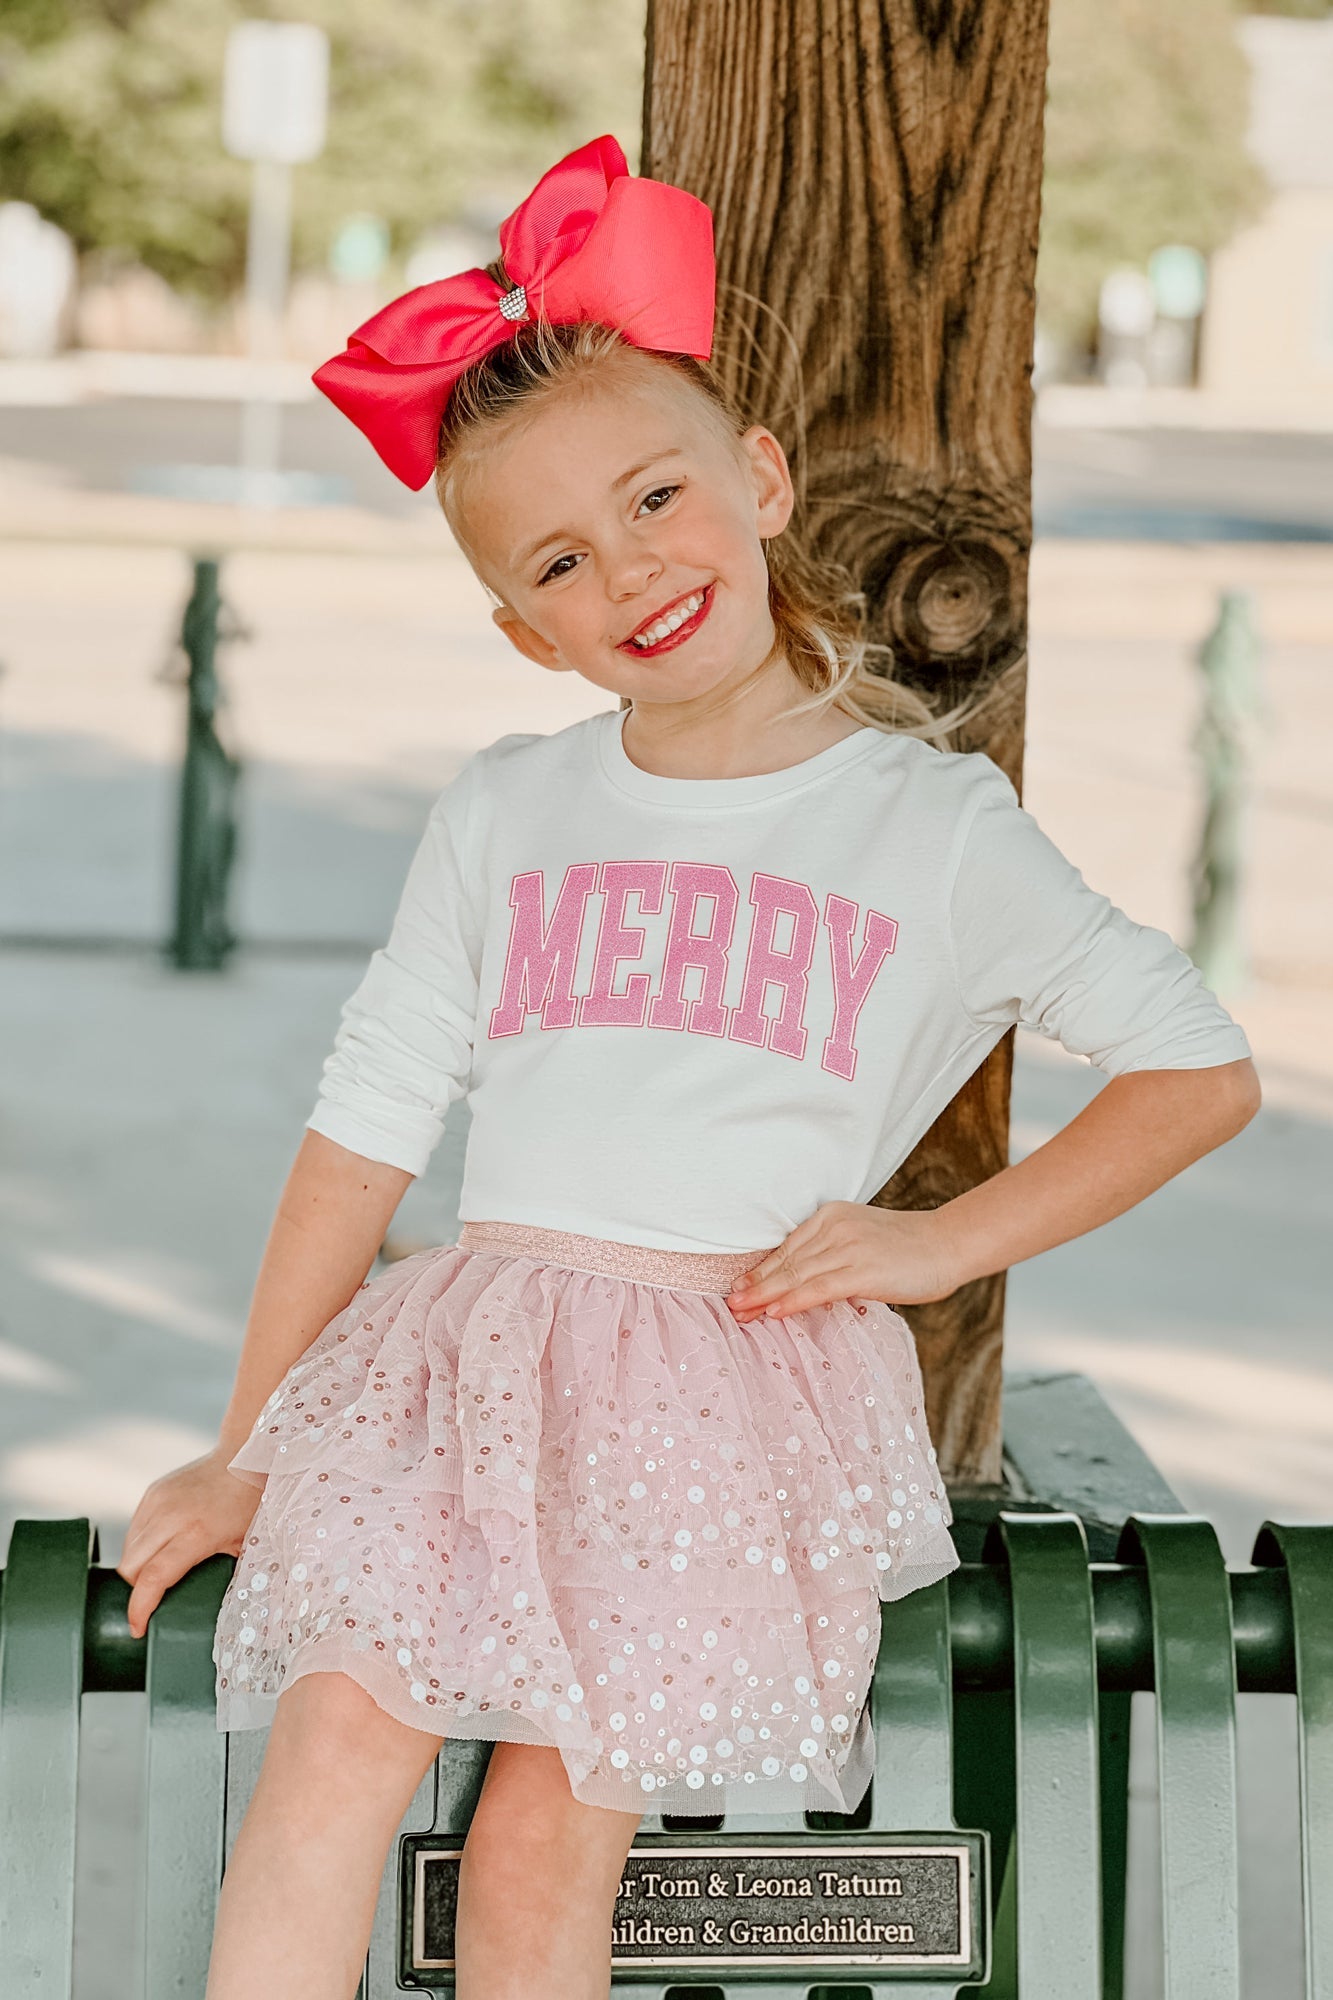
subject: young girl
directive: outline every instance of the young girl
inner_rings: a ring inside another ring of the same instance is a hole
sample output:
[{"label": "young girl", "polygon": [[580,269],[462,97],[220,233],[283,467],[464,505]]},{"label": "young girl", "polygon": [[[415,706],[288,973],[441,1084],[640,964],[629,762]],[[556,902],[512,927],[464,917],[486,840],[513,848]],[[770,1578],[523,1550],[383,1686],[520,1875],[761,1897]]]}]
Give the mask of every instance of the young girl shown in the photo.
[{"label": "young girl", "polygon": [[[777,439],[733,410],[712,374],[713,270],[709,211],[683,191],[633,177],[605,137],[559,163],[502,228],[503,267],[419,288],[372,319],[316,378],[410,487],[430,479],[508,638],[539,667],[576,673],[625,702],[552,734],[510,733],[471,758],[432,810],[389,938],[349,1001],[263,1259],[233,1395],[215,1450],[148,1489],[124,1545],[132,1630],[141,1634],[163,1590],[213,1550],[240,1557],[216,1626],[219,1727],[271,1727],[261,1775],[222,1886],[207,1998],[355,1990],[389,1840],[442,1743],[463,1736],[495,1743],[459,1878],[460,2000],[588,2000],[607,1991],[615,1889],[642,1814],[856,1808],[872,1770],[866,1704],[882,1607],[958,1566],[911,1335],[895,1304],[933,1300],[1108,1220],[1246,1124],[1259,1100],[1246,1038],[1164,932],[1140,927],[1082,882],[987,757],[936,748],[942,723],[867,665],[851,602],[792,541],[793,485]],[[868,1204],[1006,1029],[1020,1019],[1094,1060],[1112,1079],[1072,1124],[1029,1157],[931,1213]],[[458,1240],[367,1276],[396,1205],[464,1093],[472,1109]]]}]

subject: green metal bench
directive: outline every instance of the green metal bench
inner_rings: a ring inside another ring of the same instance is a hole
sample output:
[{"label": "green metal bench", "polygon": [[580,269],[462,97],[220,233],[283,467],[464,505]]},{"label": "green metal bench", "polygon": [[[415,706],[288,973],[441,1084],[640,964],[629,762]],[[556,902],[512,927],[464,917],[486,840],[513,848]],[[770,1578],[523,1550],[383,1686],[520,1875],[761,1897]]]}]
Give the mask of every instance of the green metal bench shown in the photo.
[{"label": "green metal bench", "polygon": [[[1166,2000],[1239,2000],[1236,1692],[1294,1693],[1298,1706],[1306,2000],[1333,2000],[1333,1526],[1264,1525],[1249,1568],[1228,1571],[1210,1523],[1182,1513],[1165,1488],[1165,1508],[1115,1520],[1114,1480],[1085,1498],[1084,1518],[1031,1490],[1053,1431],[1006,1411],[1008,1504],[956,1515],[962,1569],[887,1609],[871,1698],[878,1772],[858,1812],[708,1823],[646,1816],[630,1861],[642,1869],[670,1850],[750,1854],[760,1845],[795,1856],[875,1845],[959,1851],[967,1965],[684,1964],[668,1969],[616,1959],[614,1992],[664,2000],[677,1993],[840,1999],[897,1991],[924,1999],[980,1990],[992,2000],[1119,2000],[1122,1989],[1129,1705],[1134,1690],[1156,1690]],[[97,1536],[86,1520],[18,1522],[0,1584],[0,1990],[17,2000],[59,2000],[71,1993],[80,1693],[93,1690],[147,1691],[145,1984],[124,1986],[126,2000],[202,1996],[218,1885],[262,1758],[264,1732],[217,1732],[210,1642],[231,1559],[212,1557],[167,1593],[141,1642],[129,1636],[125,1581],[97,1562]],[[413,1970],[413,1909],[421,1938],[423,1866],[457,1851],[472,1813],[490,1746],[449,1744],[417,1792],[389,1856],[360,2000],[452,1983],[448,1971]],[[1105,1412],[1075,1376],[1012,1385],[1033,1411],[1092,1412],[1122,1460]]]}]

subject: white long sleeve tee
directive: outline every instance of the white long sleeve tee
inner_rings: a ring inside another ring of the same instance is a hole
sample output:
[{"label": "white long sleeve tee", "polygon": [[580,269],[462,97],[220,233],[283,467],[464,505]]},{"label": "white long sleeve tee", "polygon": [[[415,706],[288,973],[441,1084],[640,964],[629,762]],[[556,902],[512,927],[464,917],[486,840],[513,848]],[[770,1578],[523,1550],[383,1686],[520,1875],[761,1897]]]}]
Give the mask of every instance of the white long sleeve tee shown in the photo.
[{"label": "white long sleeve tee", "polygon": [[441,1134],[448,1104],[466,1094],[471,1113],[459,1218],[516,1221],[661,1248],[728,1254],[774,1245],[825,1201],[870,1199],[1012,1023],[1028,1025],[1107,1072],[1214,1066],[1250,1055],[1248,1039],[1166,932],[1138,924],[1089,885],[1018,802],[1013,785],[984,753],[943,753],[917,739],[865,728],[780,772],[726,779],[673,779],[641,771],[621,744],[623,713],[612,709],[550,735],[509,734],[473,756],[439,796],[410,869],[391,933],[347,1003],[308,1126],[362,1156],[420,1174]]}]

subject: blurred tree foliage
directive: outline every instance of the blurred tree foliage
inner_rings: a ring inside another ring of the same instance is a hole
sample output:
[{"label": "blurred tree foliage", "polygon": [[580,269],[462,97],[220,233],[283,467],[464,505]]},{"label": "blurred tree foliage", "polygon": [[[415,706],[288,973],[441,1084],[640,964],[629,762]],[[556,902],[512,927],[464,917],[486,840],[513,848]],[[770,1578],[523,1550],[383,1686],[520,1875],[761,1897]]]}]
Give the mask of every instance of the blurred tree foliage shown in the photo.
[{"label": "blurred tree foliage", "polygon": [[5,0],[0,10],[0,198],[28,200],[69,233],[80,250],[149,266],[181,290],[214,302],[232,292],[243,275],[250,169],[223,152],[220,133],[223,54],[228,29],[241,18],[303,19],[325,27],[332,45],[329,141],[323,157],[295,171],[294,259],[299,266],[322,265],[338,224],[353,212],[376,212],[390,225],[395,254],[402,254],[424,228],[457,218],[468,199],[483,196],[498,221],[558,156],[603,130],[614,132],[636,166],[645,0],[294,0],[288,5],[236,0]]},{"label": "blurred tree foliage", "polygon": [[[399,256],[424,227],[451,220],[480,195],[497,221],[560,154],[602,130],[616,133],[636,167],[646,0],[18,0],[0,5],[0,198],[27,199],[69,232],[80,249],[148,265],[180,289],[214,301],[229,295],[243,275],[249,168],[224,154],[219,136],[223,48],[230,25],[253,14],[317,21],[331,36],[332,84],[328,149],[295,175],[295,262],[321,266],[338,223],[354,212],[373,211],[388,223]],[[1091,335],[1101,277],[1117,262],[1141,263],[1161,244],[1179,240],[1209,252],[1258,208],[1263,183],[1244,148],[1248,70],[1234,35],[1232,0],[1053,0],[1046,179],[1038,283],[1040,324],[1057,340],[1078,346]],[[1326,0],[1267,0],[1287,11],[1321,11]]]},{"label": "blurred tree foliage", "polygon": [[1262,205],[1265,179],[1244,145],[1248,121],[1249,69],[1234,30],[1238,10],[1230,0],[1052,0],[1043,212],[1037,278],[1039,325],[1056,340],[1077,347],[1092,338],[1100,284],[1109,269],[1124,262],[1141,268],[1154,250],[1168,243],[1186,243],[1206,254],[1219,246]]}]

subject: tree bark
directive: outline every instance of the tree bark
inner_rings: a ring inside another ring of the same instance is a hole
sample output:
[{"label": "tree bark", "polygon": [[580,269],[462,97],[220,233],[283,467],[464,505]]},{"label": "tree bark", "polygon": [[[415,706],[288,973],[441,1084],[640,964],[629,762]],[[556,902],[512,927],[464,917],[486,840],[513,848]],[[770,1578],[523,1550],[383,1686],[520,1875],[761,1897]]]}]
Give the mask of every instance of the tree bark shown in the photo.
[{"label": "tree bark", "polygon": [[[1041,175],[1047,0],[649,0],[641,172],[687,187],[713,209],[718,260],[719,368],[743,410],[775,431],[789,452],[813,546],[845,563],[866,592],[871,638],[893,646],[897,677],[927,693],[937,711],[984,693],[985,707],[954,739],[960,749],[984,749],[1020,786],[1024,719],[1034,277]],[[966,1286],[945,1302],[908,1309],[925,1373],[929,1422],[946,1479],[969,1486],[999,1483],[1003,1276]],[[895,1207],[934,1207],[1006,1164],[1012,1035],[1006,1036],[874,1200]]]}]

